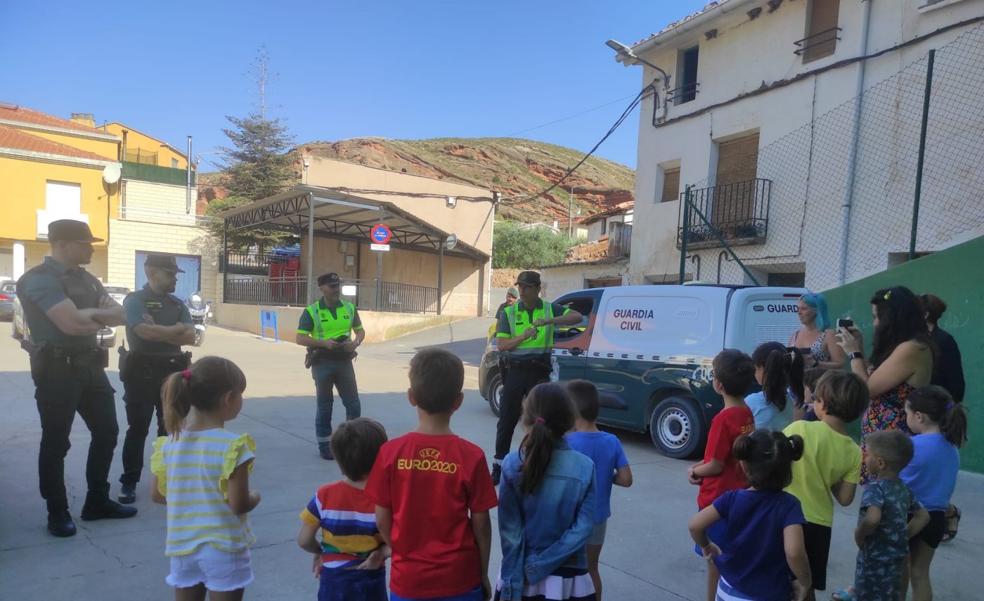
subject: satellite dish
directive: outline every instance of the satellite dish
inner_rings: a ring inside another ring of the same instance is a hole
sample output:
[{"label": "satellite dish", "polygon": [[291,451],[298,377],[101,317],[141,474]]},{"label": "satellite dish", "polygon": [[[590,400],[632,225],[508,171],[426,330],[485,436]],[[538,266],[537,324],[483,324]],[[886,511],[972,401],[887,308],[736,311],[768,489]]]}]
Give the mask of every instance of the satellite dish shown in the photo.
[{"label": "satellite dish", "polygon": [[454,234],[450,234],[446,239],[444,244],[446,250],[452,250],[456,247],[458,240],[457,236]]},{"label": "satellite dish", "polygon": [[102,175],[104,182],[111,185],[117,183],[121,177],[121,168],[119,164],[110,164],[105,167]]}]

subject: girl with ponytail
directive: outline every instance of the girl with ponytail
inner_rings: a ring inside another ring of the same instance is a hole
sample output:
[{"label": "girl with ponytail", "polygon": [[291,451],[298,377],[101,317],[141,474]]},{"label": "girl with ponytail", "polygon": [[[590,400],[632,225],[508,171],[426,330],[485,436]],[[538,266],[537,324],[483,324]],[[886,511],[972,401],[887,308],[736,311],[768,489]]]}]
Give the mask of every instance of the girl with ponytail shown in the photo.
[{"label": "girl with ponytail", "polygon": [[237,435],[224,429],[225,422],[234,419],[242,408],[246,379],[239,367],[227,359],[212,356],[199,359],[188,369],[173,374],[166,379],[162,391],[165,423],[169,436],[156,439],[151,460],[153,500],[167,505],[167,533],[165,555],[170,557],[171,569],[166,581],[175,588],[176,600],[204,599],[207,592],[212,599],[241,599],[246,585],[253,580],[249,551],[253,538],[246,515],[261,502],[259,492],[249,491],[249,472],[253,466],[255,444],[248,434]]},{"label": "girl with ponytail", "polygon": [[939,386],[930,385],[914,390],[905,403],[906,422],[913,435],[914,454],[908,465],[900,472],[899,476],[929,513],[931,522],[910,541],[909,567],[914,601],[927,601],[933,598],[929,570],[935,551],[941,541],[950,540],[956,533],[956,525],[951,529],[948,523],[948,516],[959,524],[960,510],[950,504],[960,465],[959,449],[967,440],[967,416],[962,404],[955,402],[947,391]]},{"label": "girl with ponytail", "polygon": [[[689,527],[692,538],[701,548],[706,559],[715,563],[720,573],[716,598],[739,600],[788,599],[805,600],[812,588],[812,580],[804,542],[803,526],[805,519],[798,498],[782,490],[792,482],[792,463],[802,457],[804,448],[803,438],[795,434],[789,438],[781,432],[760,429],[736,439],[732,451],[744,470],[750,488],[726,492],[691,519]],[[722,550],[707,537],[707,529],[723,519],[727,530],[727,547]],[[790,582],[790,571],[796,579]]]},{"label": "girl with ponytail", "polygon": [[564,387],[554,383],[544,383],[533,388],[524,400],[522,422],[527,432],[519,448],[504,459],[499,495],[499,525],[503,558],[495,598],[506,600],[596,600],[595,590],[588,572],[585,545],[594,528],[595,481],[594,466],[590,458],[571,449],[563,436],[574,427],[575,409]]},{"label": "girl with ponytail", "polygon": [[762,388],[760,392],[753,393],[745,397],[745,402],[753,414],[756,428],[764,428],[775,431],[780,431],[791,422],[792,407],[801,408],[804,402],[804,391],[803,376],[804,372],[803,357],[796,348],[788,348],[777,342],[767,342],[758,346],[752,354],[752,359],[755,366],[755,379]]}]

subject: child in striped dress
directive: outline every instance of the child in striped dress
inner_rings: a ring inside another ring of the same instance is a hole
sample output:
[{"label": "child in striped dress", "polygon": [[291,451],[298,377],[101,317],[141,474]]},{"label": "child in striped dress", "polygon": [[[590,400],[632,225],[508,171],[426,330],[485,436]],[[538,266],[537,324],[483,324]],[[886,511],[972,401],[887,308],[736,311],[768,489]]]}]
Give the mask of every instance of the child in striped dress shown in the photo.
[{"label": "child in striped dress", "polygon": [[[375,503],[365,495],[366,483],[380,449],[387,439],[384,427],[376,421],[368,418],[357,418],[340,424],[331,437],[331,450],[344,476],[343,480],[321,486],[300,515],[302,525],[296,542],[303,549],[314,554],[314,570],[319,579],[318,601],[387,601],[385,561],[390,554],[389,547],[385,545],[376,523]],[[319,528],[321,532],[320,543],[317,538]]]},{"label": "child in striped dress", "polygon": [[254,578],[248,549],[254,541],[246,515],[260,503],[260,493],[249,490],[249,472],[253,466],[255,444],[247,434],[238,435],[224,429],[224,423],[236,417],[242,408],[246,379],[239,367],[229,360],[218,357],[204,357],[185,370],[171,375],[165,382],[163,390],[164,419],[169,436],[156,439],[151,461],[153,501],[167,505],[167,534],[165,554],[170,558],[171,570],[165,581],[174,588],[177,601],[205,600],[206,591],[211,599],[235,601],[242,598],[245,588]]}]

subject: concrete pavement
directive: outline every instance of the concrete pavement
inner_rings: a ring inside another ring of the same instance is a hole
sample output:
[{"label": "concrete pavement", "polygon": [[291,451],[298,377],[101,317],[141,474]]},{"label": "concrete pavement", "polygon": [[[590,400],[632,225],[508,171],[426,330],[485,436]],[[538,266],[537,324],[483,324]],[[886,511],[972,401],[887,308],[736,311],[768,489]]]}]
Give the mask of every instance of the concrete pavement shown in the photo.
[{"label": "concrete pavement", "polygon": [[[46,533],[44,504],[37,491],[37,448],[40,432],[26,356],[10,338],[0,337],[0,536],[0,599],[144,600],[171,599],[174,593],[163,581],[169,566],[163,554],[165,509],[150,502],[145,479],[138,490],[140,514],[132,520],[78,522],[79,534],[71,539],[55,539]],[[318,584],[310,575],[310,558],[294,544],[299,513],[319,484],[341,477],[336,464],[318,459],[314,436],[313,382],[303,366],[303,350],[293,344],[264,341],[247,334],[211,328],[196,355],[219,354],[235,360],[247,373],[248,385],[243,412],[227,428],[255,436],[258,455],[251,485],[263,493],[263,503],[249,516],[258,541],[252,552],[256,580],[247,590],[248,599],[314,599]],[[705,580],[703,562],[694,556],[685,523],[695,510],[696,489],[686,482],[687,463],[658,455],[645,435],[618,432],[632,464],[636,485],[613,491],[613,513],[602,558],[606,600],[703,600]],[[466,363],[466,401],[451,423],[457,433],[483,447],[491,458],[496,420],[477,391],[477,367],[489,320],[468,320],[361,349],[356,365],[364,415],[381,420],[392,438],[415,427],[415,414],[406,401],[408,359],[418,348],[437,344],[458,353]],[[965,510],[958,539],[939,548],[933,567],[937,600],[981,599],[973,574],[984,558],[984,477],[962,473],[954,501]],[[836,511],[828,584],[833,590],[852,582],[855,553],[851,532],[857,515],[857,505]],[[65,468],[73,514],[77,519],[85,493],[84,464],[90,435],[77,418]],[[119,491],[119,454],[126,425],[118,380],[113,372],[121,434],[111,475],[113,496]],[[498,536],[494,533],[493,578],[499,561]],[[336,404],[336,420],[345,410]]]}]

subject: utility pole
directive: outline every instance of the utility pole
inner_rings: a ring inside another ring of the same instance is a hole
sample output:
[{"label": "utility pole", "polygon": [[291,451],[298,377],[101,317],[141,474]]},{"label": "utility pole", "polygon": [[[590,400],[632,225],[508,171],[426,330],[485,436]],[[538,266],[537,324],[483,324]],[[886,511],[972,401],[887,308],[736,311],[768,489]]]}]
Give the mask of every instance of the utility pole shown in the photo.
[{"label": "utility pole", "polygon": [[574,193],[574,186],[572,185],[570,189],[569,206],[569,237],[572,238],[574,237],[573,228],[573,215]]}]

